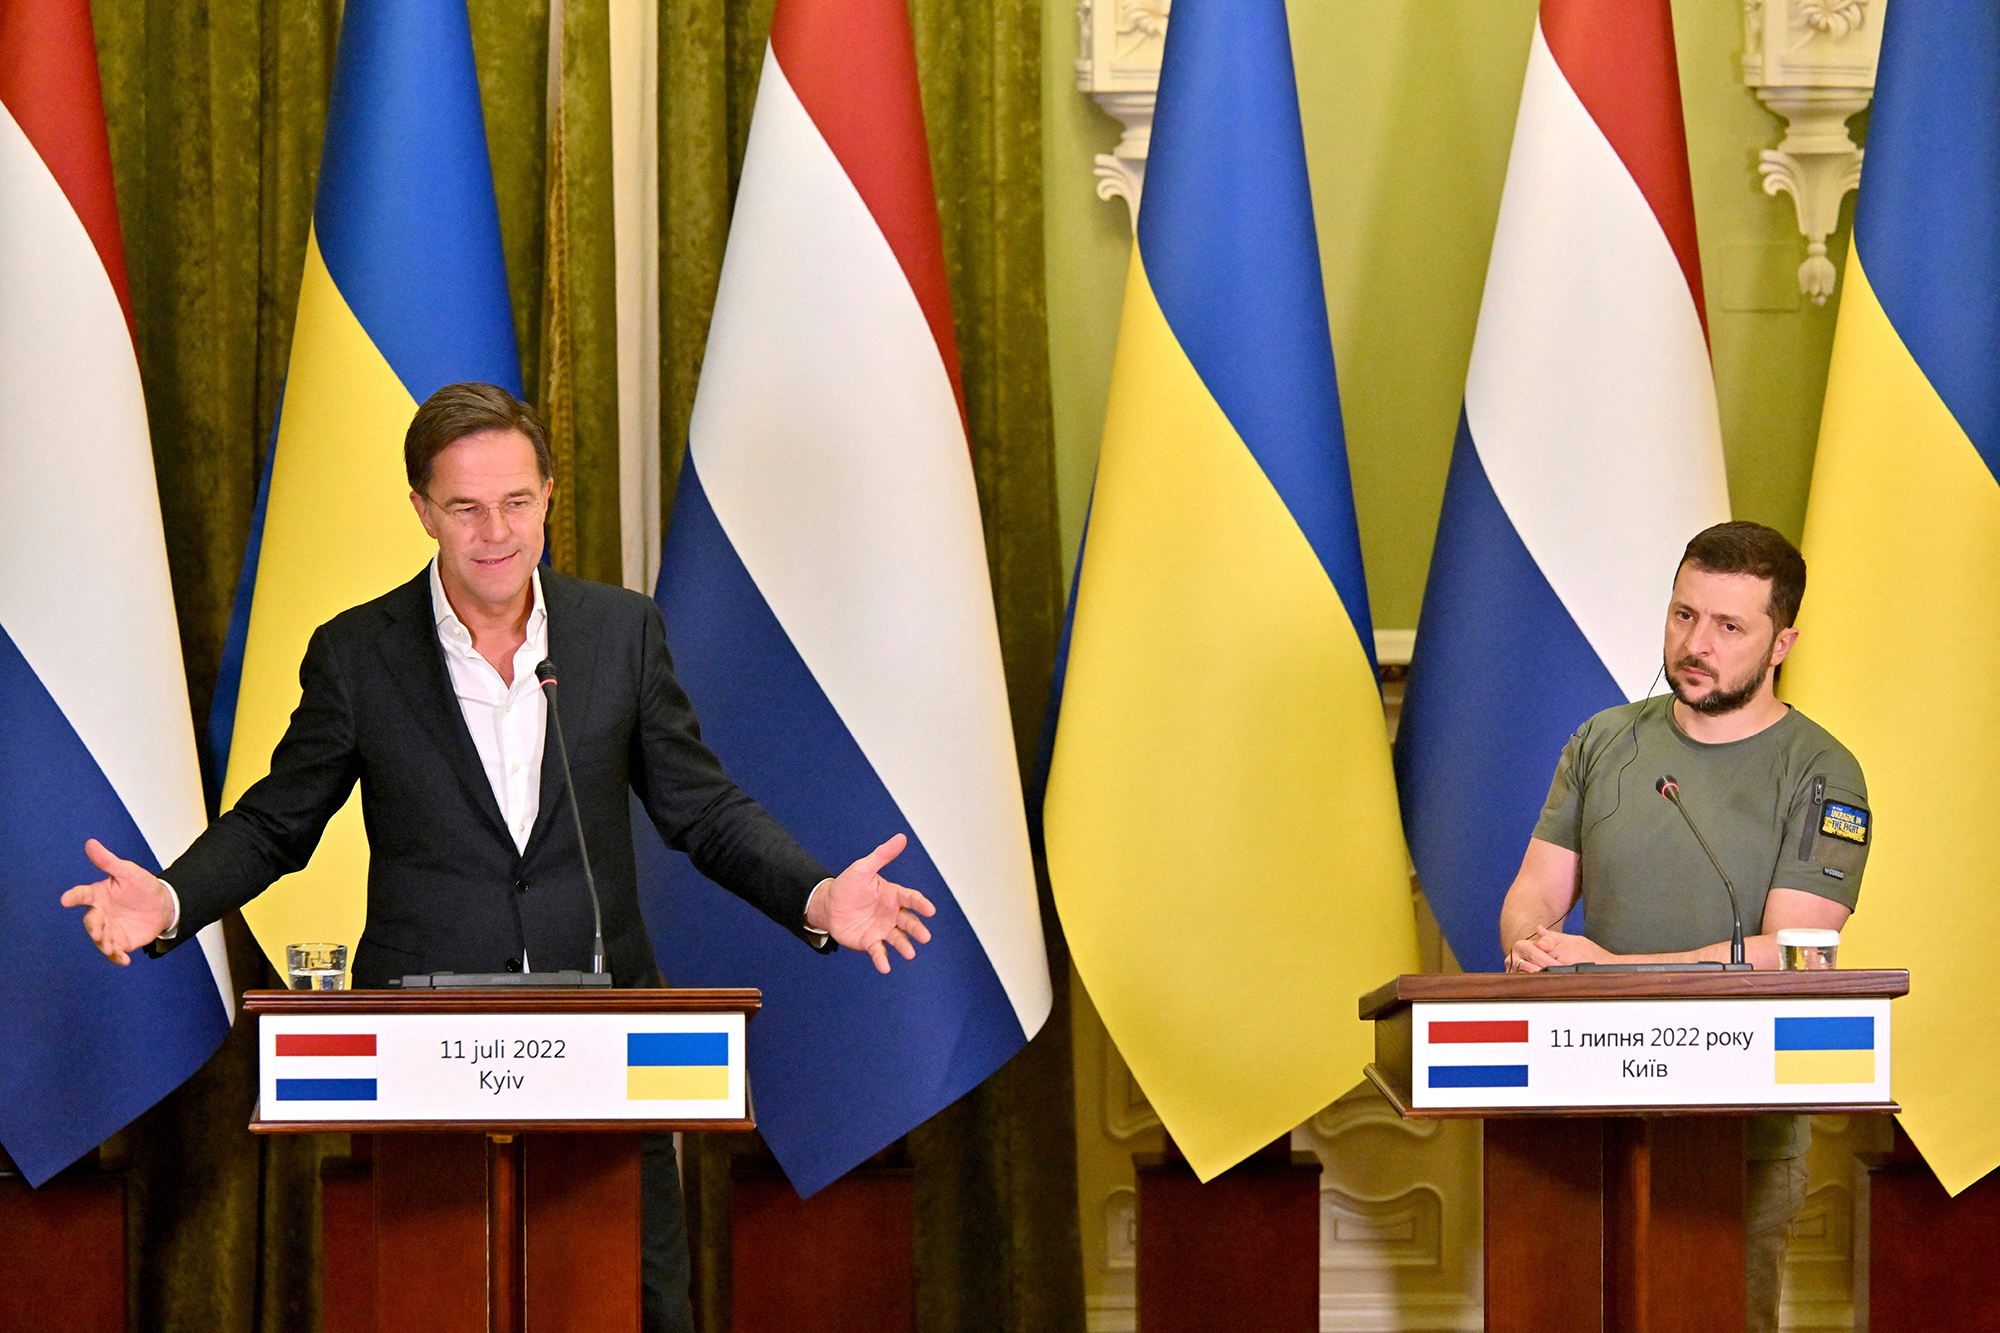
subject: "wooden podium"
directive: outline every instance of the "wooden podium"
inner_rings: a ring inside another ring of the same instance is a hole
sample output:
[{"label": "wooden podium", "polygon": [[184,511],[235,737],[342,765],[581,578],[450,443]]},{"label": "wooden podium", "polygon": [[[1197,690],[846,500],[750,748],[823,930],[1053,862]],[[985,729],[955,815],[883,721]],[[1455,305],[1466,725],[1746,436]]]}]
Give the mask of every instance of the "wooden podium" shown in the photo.
[{"label": "wooden podium", "polygon": [[1478,1118],[1484,1121],[1485,1325],[1490,1333],[1555,1333],[1603,1329],[1625,1333],[1741,1329],[1744,1315],[1743,1118],[1758,1113],[1890,1113],[1888,1000],[1908,992],[1908,973],[1899,971],[1406,975],[1361,998],[1360,1013],[1376,1024],[1376,1058],[1365,1073],[1404,1118]]},{"label": "wooden podium", "polygon": [[689,1130],[746,1130],[755,1126],[744,1067],[744,1027],[761,1005],[757,990],[250,991],[243,1004],[259,1020],[260,1100],[249,1129],[260,1134],[345,1132],[355,1135],[355,1155],[323,1174],[323,1325],[328,1333],[637,1333],[640,1321],[640,1134]]}]

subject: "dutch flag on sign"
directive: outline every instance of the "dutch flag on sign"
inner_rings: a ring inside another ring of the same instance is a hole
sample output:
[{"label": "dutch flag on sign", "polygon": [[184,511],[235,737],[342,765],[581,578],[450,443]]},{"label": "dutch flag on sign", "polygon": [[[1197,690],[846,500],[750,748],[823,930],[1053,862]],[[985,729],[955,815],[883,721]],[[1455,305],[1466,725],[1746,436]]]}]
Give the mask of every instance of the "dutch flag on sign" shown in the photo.
[{"label": "dutch flag on sign", "polygon": [[[1435,1052],[1427,1070],[1428,1086],[1433,1089],[1454,1088],[1524,1088],[1528,1086],[1527,1044],[1530,1039],[1527,1020],[1484,1020],[1480,1021],[1433,1021],[1427,1024],[1428,1041]],[[1436,1047],[1463,1047],[1448,1054],[1453,1063],[1437,1063]]]},{"label": "dutch flag on sign", "polygon": [[288,1033],[275,1035],[274,1063],[276,1074],[275,1098],[279,1101],[373,1101],[377,1099],[376,1034]]}]

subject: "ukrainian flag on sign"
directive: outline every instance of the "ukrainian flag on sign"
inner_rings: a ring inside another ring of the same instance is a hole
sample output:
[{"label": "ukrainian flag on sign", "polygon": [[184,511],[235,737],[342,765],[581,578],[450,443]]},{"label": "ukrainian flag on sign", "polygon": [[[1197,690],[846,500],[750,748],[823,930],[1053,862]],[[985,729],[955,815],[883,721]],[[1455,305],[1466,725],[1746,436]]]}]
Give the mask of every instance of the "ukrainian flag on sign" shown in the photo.
[{"label": "ukrainian flag on sign", "polygon": [[656,1032],[627,1034],[627,1100],[723,1100],[729,1096],[728,1034],[724,1032]]},{"label": "ukrainian flag on sign", "polygon": [[1875,1079],[1874,1019],[1869,1016],[1805,1016],[1776,1018],[1774,1030],[1774,1078],[1778,1084],[1874,1083]]},{"label": "ukrainian flag on sign", "polygon": [[1840,737],[1862,761],[1879,820],[1864,895],[1844,936],[1843,965],[1911,969],[1912,994],[1897,1002],[1895,1088],[1905,1128],[1948,1190],[1957,1193],[2000,1164],[2000,996],[1980,942],[2000,936],[2000,902],[1987,885],[2000,858],[2000,770],[1992,759],[2000,740],[2000,309],[2000,10],[1989,0],[1935,0],[1889,8],[1802,547],[1812,569],[1798,648],[1785,665],[1784,695]]},{"label": "ukrainian flag on sign", "polygon": [[1078,578],[1043,818],[1052,888],[1079,972],[1121,1053],[1197,1173],[1207,1180],[1306,1119],[1358,1082],[1371,1037],[1355,1015],[1357,994],[1417,965],[1410,888],[1385,737],[1283,0],[1181,0],[1169,31],[1090,522]]},{"label": "ukrainian flag on sign", "polygon": [[[313,630],[338,613],[411,579],[435,550],[410,509],[402,459],[403,436],[419,402],[447,383],[481,379],[520,392],[520,370],[465,0],[348,0],[344,11],[284,399],[268,474],[260,540],[245,556],[255,569],[223,798],[225,809],[265,772],[299,696],[298,668]],[[351,800],[329,825],[311,864],[246,906],[243,914],[276,966],[283,966],[285,944],[307,939],[359,940],[365,915],[367,845],[358,803]]]}]

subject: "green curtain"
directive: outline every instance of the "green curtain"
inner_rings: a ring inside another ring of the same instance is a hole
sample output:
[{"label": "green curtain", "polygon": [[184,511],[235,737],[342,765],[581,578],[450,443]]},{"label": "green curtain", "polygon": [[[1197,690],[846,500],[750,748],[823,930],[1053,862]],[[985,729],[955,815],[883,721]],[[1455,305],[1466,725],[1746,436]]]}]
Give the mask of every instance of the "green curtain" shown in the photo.
[{"label": "green curtain", "polygon": [[[1041,7],[1029,0],[915,0],[913,25],[961,357],[971,440],[1018,755],[1026,777],[1034,763],[1059,633],[1062,601],[1044,286],[1040,121]],[[910,1136],[910,1155],[917,1168],[918,1326],[926,1333],[970,1333],[974,1330],[1080,1330],[1084,1324],[1077,1198],[1068,960],[1043,867],[1038,867],[1044,929],[1049,939],[1056,1005],[1037,1039],[1003,1070]]]},{"label": "green curtain", "polygon": [[612,180],[609,25],[607,0],[556,0],[560,59],[551,71],[551,0],[471,0],[470,13],[525,385],[549,427],[558,490],[548,529],[551,562],[560,570],[615,584],[622,581]]},{"label": "green curtain", "polygon": [[[193,716],[207,716],[265,448],[285,369],[330,78],[337,5],[326,0],[269,0],[249,5],[190,0],[109,0],[94,6],[100,65],[144,382]],[[109,1145],[106,1156],[128,1165],[128,1294],[134,1330],[310,1327],[313,1174],[321,1145],[314,1140],[254,1141],[242,1129],[255,1095],[253,1029],[242,1022],[203,1070]],[[264,960],[238,921],[228,928],[231,960],[239,985],[265,982]]]},{"label": "green curtain", "polygon": [[[332,68],[340,0],[93,0],[113,157],[191,701],[198,727],[208,712],[258,481],[283,381]],[[1038,6],[1018,0],[916,0],[913,14],[1003,651],[1024,769],[1041,719],[1061,613],[1041,256]],[[614,583],[620,578],[607,0],[554,0],[561,58],[550,71],[551,0],[469,0],[524,381],[550,420],[559,460],[551,555],[561,567]],[[214,1061],[106,1148],[129,1167],[133,1329],[293,1331],[317,1327],[316,1180],[319,1158],[344,1147],[341,1137],[253,1139],[241,1129],[254,1099],[253,1029],[241,1022]],[[1044,1032],[1009,1066],[907,1140],[917,1170],[919,1322],[924,1331],[1082,1329],[1066,958],[1043,887],[1058,1000]],[[663,509],[671,502],[770,17],[771,0],[659,0]],[[697,1283],[726,1298],[726,1190],[697,1198]],[[238,985],[271,984],[261,953],[236,920],[226,923]],[[698,1196],[718,1150],[694,1142],[688,1157]]]}]

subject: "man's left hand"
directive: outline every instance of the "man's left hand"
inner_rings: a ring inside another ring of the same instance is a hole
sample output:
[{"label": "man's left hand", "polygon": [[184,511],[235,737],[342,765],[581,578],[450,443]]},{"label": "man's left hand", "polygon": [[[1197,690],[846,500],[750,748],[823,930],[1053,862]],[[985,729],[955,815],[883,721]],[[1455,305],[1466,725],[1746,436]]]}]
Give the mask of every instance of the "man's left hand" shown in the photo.
[{"label": "man's left hand", "polygon": [[1584,936],[1568,934],[1544,927],[1528,938],[1543,953],[1553,958],[1558,965],[1571,965],[1584,962],[1605,963],[1616,961],[1616,956]]},{"label": "man's left hand", "polygon": [[869,953],[879,973],[890,972],[887,950],[891,946],[906,960],[915,960],[915,943],[928,943],[932,936],[920,918],[935,915],[934,905],[919,892],[887,881],[877,872],[904,850],[908,839],[897,833],[867,856],[857,860],[826,886],[827,892],[815,898],[808,913],[808,924],[831,935],[841,946]]}]

